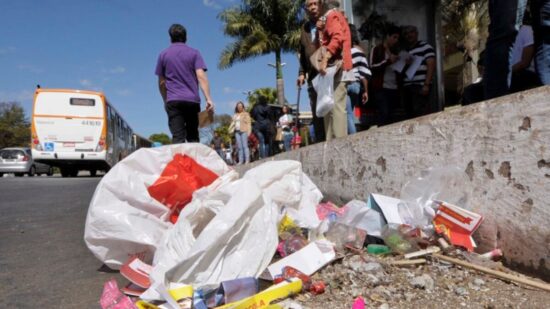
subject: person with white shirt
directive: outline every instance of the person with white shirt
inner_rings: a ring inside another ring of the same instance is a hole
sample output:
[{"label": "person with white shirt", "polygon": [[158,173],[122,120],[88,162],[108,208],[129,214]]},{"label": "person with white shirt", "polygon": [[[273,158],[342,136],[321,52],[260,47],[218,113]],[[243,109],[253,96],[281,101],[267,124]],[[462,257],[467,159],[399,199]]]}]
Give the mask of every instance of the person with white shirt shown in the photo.
[{"label": "person with white shirt", "polygon": [[510,89],[511,93],[522,91],[542,85],[536,73],[534,63],[535,49],[533,31],[531,26],[527,25],[521,25],[512,49],[512,73]]},{"label": "person with white shirt", "polygon": [[285,104],[282,108],[283,115],[279,118],[277,125],[278,127],[282,129],[282,135],[285,151],[290,151],[291,149],[291,142],[293,137],[292,126],[294,121],[292,115],[288,112],[290,112],[290,108],[286,105]]}]

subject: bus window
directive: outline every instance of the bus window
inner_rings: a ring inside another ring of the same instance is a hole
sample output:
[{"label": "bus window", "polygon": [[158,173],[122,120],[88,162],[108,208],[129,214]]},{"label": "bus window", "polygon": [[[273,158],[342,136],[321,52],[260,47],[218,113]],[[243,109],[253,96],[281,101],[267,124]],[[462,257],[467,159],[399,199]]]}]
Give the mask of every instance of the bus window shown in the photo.
[{"label": "bus window", "polygon": [[84,98],[70,98],[70,105],[79,106],[95,106],[95,101],[94,99]]}]

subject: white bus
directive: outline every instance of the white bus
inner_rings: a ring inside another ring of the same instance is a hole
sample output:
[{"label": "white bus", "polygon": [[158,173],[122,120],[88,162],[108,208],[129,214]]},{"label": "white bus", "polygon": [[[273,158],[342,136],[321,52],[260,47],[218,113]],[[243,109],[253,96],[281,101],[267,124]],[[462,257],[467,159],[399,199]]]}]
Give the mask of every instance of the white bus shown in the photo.
[{"label": "white bus", "polygon": [[[99,169],[107,171],[113,166],[137,148],[148,143],[144,142],[140,145],[136,144],[137,137],[129,126],[101,92],[63,89],[37,89],[35,93],[31,124],[31,130],[32,156],[36,161],[59,167],[63,177],[75,177],[79,170],[88,170],[93,177]],[[140,137],[140,140],[147,140]]]}]

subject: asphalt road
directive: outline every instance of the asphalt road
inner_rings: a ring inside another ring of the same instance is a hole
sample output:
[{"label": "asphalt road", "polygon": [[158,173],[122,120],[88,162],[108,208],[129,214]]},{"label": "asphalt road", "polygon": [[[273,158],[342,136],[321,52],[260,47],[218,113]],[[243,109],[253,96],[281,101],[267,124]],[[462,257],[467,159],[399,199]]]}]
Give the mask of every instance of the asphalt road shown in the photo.
[{"label": "asphalt road", "polygon": [[102,265],[87,248],[83,240],[84,227],[88,206],[94,191],[101,178],[89,177],[67,178],[41,176],[43,177],[0,178],[0,308],[101,308],[98,303],[104,282],[113,277],[117,278],[119,283],[123,282],[119,274],[100,270]]}]

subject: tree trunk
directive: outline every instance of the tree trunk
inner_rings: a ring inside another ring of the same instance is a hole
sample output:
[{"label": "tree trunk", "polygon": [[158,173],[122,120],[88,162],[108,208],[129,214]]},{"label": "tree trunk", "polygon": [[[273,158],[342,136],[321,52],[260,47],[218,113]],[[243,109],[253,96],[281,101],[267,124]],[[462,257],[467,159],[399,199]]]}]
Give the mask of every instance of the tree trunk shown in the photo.
[{"label": "tree trunk", "polygon": [[282,70],[281,59],[281,51],[277,49],[276,54],[276,80],[277,98],[278,104],[281,105],[285,104],[284,85]]}]

